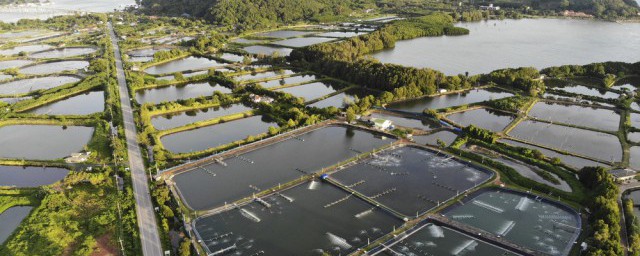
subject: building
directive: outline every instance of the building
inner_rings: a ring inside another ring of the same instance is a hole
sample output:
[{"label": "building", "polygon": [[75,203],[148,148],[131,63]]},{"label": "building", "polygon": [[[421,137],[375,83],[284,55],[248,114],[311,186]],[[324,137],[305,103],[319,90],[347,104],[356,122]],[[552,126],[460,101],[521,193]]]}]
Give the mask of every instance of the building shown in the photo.
[{"label": "building", "polygon": [[393,122],[389,120],[380,118],[370,118],[369,123],[374,126],[374,128],[381,130],[385,130],[389,129],[393,126]]},{"label": "building", "polygon": [[489,6],[480,6],[480,9],[483,10],[488,10],[495,11],[500,10],[500,7],[499,6],[495,6],[492,4],[487,5]]},{"label": "building", "polygon": [[619,183],[624,183],[633,180],[636,176],[637,172],[633,170],[629,169],[614,169],[609,171],[609,173],[613,176],[614,176],[615,181]]},{"label": "building", "polygon": [[273,98],[266,96],[262,96],[254,94],[252,94],[249,96],[251,100],[255,103],[261,103],[261,102],[269,104],[273,102],[274,100]]}]

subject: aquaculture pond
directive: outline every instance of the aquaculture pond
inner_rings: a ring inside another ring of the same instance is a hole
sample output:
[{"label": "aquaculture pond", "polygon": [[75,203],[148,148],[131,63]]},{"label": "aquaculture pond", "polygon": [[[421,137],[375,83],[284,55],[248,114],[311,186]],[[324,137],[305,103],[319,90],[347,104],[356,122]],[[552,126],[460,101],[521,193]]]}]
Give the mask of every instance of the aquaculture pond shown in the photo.
[{"label": "aquaculture pond", "polygon": [[334,38],[320,37],[302,37],[300,38],[295,38],[272,42],[272,44],[289,47],[295,47],[293,48],[302,47],[318,44],[320,43],[329,42],[335,40]]},{"label": "aquaculture pond", "polygon": [[529,116],[539,119],[554,122],[558,122],[566,124],[586,127],[610,131],[617,131],[620,123],[620,115],[612,110],[595,108],[573,105],[566,105],[543,102],[539,102],[529,111]]},{"label": "aquaculture pond", "polygon": [[66,84],[73,83],[80,81],[80,79],[75,77],[69,76],[52,76],[48,77],[42,77],[26,79],[16,80],[0,84],[0,95],[12,95],[23,94],[28,93],[34,91],[50,89],[56,87]]},{"label": "aquaculture pond", "polygon": [[313,34],[317,32],[305,31],[301,31],[285,30],[281,30],[279,31],[273,31],[256,34],[256,36],[262,37],[279,38],[287,38],[303,36]]},{"label": "aquaculture pond", "polygon": [[32,209],[32,207],[26,206],[16,206],[8,209],[0,213],[0,244],[4,243],[11,235],[20,224],[24,218],[28,216]]},{"label": "aquaculture pond", "polygon": [[610,166],[597,162],[590,160],[569,155],[566,155],[550,150],[532,145],[527,144],[511,140],[500,140],[498,141],[509,145],[537,150],[544,154],[546,156],[550,158],[559,158],[565,164],[579,170],[585,167],[590,166],[597,166],[610,167]]},{"label": "aquaculture pond", "polygon": [[16,22],[21,19],[40,19],[44,20],[51,17],[63,15],[76,15],[79,13],[92,13],[99,12],[101,13],[112,12],[116,9],[121,9],[125,6],[131,6],[136,4],[136,2],[132,0],[112,0],[108,1],[100,0],[86,0],[82,1],[70,0],[58,0],[54,1],[48,1],[45,6],[39,5],[31,5],[20,7],[19,11],[4,9],[0,8],[0,20],[4,22]]},{"label": "aquaculture pond", "polygon": [[0,165],[0,187],[6,186],[17,187],[35,187],[52,184],[63,179],[68,175],[69,170],[61,168],[47,167],[37,167],[15,166],[10,166]]},{"label": "aquaculture pond", "polygon": [[440,226],[433,223],[428,223],[415,229],[410,229],[410,236],[399,236],[400,241],[390,246],[390,250],[386,248],[382,250],[389,255],[398,255],[393,252],[405,255],[458,255],[462,256],[467,255],[487,255],[516,256],[517,254],[475,238],[464,234],[444,226]]},{"label": "aquaculture pond", "polygon": [[231,42],[241,44],[257,44],[265,42],[264,40],[258,40],[242,38],[239,38],[231,40]]},{"label": "aquaculture pond", "polygon": [[270,79],[274,79],[275,77],[292,75],[296,73],[295,72],[291,70],[279,70],[277,71],[269,71],[257,73],[253,73],[242,75],[237,76],[232,78],[237,82],[256,81]]},{"label": "aquaculture pond", "polygon": [[190,111],[166,114],[164,115],[152,116],[151,121],[154,127],[159,130],[165,130],[174,128],[200,121],[213,119],[224,116],[244,112],[251,110],[251,108],[240,104],[234,104],[232,105],[215,107]]},{"label": "aquaculture pond", "polygon": [[[210,163],[181,174],[176,175],[173,179],[184,201],[192,208],[198,210],[203,210],[233,202],[256,192],[256,189],[263,190],[282,184],[354,157],[364,152],[368,152],[395,141],[390,139],[384,140],[370,133],[356,129],[336,126],[322,128],[281,142],[275,143],[235,157],[228,158],[223,160],[225,164]],[[314,187],[319,182],[314,182]]]},{"label": "aquaculture pond", "polygon": [[[491,159],[512,168],[522,176],[539,183],[547,185],[563,191],[571,192],[572,190],[570,186],[566,182],[556,175],[552,173],[537,168],[512,159],[500,156],[501,157],[491,157]],[[543,178],[543,177],[538,174],[540,172],[545,172],[549,175],[555,178],[559,181],[559,184],[556,184]]]},{"label": "aquaculture pond", "polygon": [[315,75],[299,75],[301,76],[296,76],[288,77],[280,79],[276,79],[259,83],[262,87],[267,88],[271,88],[278,87],[286,85],[291,85],[304,83],[313,81],[318,79],[319,78]]},{"label": "aquaculture pond", "polygon": [[279,47],[275,47],[260,45],[255,45],[251,46],[248,46],[243,48],[243,50],[251,54],[268,55],[272,55],[277,52],[280,56],[289,56],[289,54],[294,50],[291,48]]},{"label": "aquaculture pond", "polygon": [[634,103],[631,103],[631,109],[635,110],[636,111],[640,111],[640,103],[636,102],[632,102]]},{"label": "aquaculture pond", "polygon": [[0,70],[7,69],[17,68],[20,67],[33,63],[33,61],[29,60],[7,60],[5,61],[0,61]]},{"label": "aquaculture pond", "polygon": [[180,59],[156,65],[150,67],[144,70],[145,73],[153,75],[167,74],[172,73],[185,71],[190,70],[197,70],[210,68],[223,65],[216,61],[207,58],[190,56],[190,57]]},{"label": "aquaculture pond", "polygon": [[249,136],[257,135],[268,131],[268,127],[272,126],[277,127],[278,125],[259,115],[226,122],[200,128],[167,135],[160,139],[167,150],[176,153],[186,153],[199,151],[227,144],[246,139]]},{"label": "aquaculture pond", "polygon": [[348,187],[406,216],[416,216],[425,212],[488,180],[493,174],[489,171],[479,169],[448,155],[411,147],[402,147],[400,148],[381,152],[352,166],[331,175],[331,178]]},{"label": "aquaculture pond", "polygon": [[409,112],[421,113],[426,109],[438,109],[474,103],[491,100],[494,100],[513,96],[513,94],[493,89],[474,89],[460,93],[443,95],[442,96],[426,97],[389,104],[386,108]]},{"label": "aquaculture pond", "polygon": [[[243,62],[243,61],[245,57],[244,55],[240,55],[226,52],[215,56],[224,60],[232,63],[236,63]],[[250,59],[252,62],[257,60],[256,58],[250,57]]]},{"label": "aquaculture pond", "polygon": [[584,86],[582,85],[575,85],[571,86],[572,85],[568,86],[556,88],[553,88],[559,90],[571,93],[580,94],[590,96],[598,97],[606,99],[615,99],[619,98],[619,94],[602,89]]},{"label": "aquaculture pond", "polygon": [[289,87],[277,90],[281,92],[288,93],[296,97],[302,97],[306,101],[310,101],[332,93],[337,92],[333,85],[326,84],[322,82],[315,82],[311,83],[292,87]]},{"label": "aquaculture pond", "polygon": [[203,96],[212,96],[216,90],[222,93],[231,93],[231,89],[214,83],[206,82],[201,83],[190,83],[182,85],[174,85],[140,90],[136,91],[136,101],[141,104],[149,103],[153,103],[157,104],[163,102],[167,102],[185,99],[202,97]]},{"label": "aquaculture pond", "polygon": [[440,128],[441,126],[437,121],[433,120],[422,119],[418,119],[418,117],[414,118],[410,118],[388,113],[373,112],[369,117],[384,119],[392,121],[395,126],[400,126],[404,127],[425,130],[431,130],[436,128]]},{"label": "aquaculture pond", "polygon": [[42,51],[52,48],[52,46],[44,44],[37,44],[35,45],[26,45],[18,46],[11,48],[0,50],[0,55],[2,55],[9,56],[18,54],[22,52],[27,53]]},{"label": "aquaculture pond", "polygon": [[630,167],[637,170],[640,170],[640,146],[630,147]]},{"label": "aquaculture pond", "polygon": [[438,140],[444,142],[447,146],[451,144],[457,138],[457,134],[454,133],[450,131],[440,131],[435,133],[427,135],[419,136],[414,136],[413,139],[417,144],[423,145],[427,145],[438,146]]},{"label": "aquaculture pond", "polygon": [[488,73],[496,69],[531,66],[541,68],[568,64],[575,65],[582,65],[597,62],[615,61],[636,62],[640,57],[640,24],[632,23],[620,24],[594,20],[566,19],[507,19],[455,24],[470,30],[470,35],[458,36],[424,37],[396,42],[395,47],[372,55],[383,63],[392,63],[422,68],[426,67],[441,71],[449,75],[463,74],[467,72],[474,74]]},{"label": "aquaculture pond", "polygon": [[97,51],[97,49],[92,47],[69,47],[67,48],[53,49],[34,53],[29,55],[32,58],[40,59],[45,58],[64,58],[78,56],[85,55],[93,53]]},{"label": "aquaculture pond", "polygon": [[465,111],[451,114],[445,117],[455,123],[465,127],[473,124],[478,127],[490,130],[496,132],[500,132],[506,128],[515,118],[515,116],[496,111],[489,110],[484,108],[482,109],[478,109]]},{"label": "aquaculture pond", "polygon": [[323,108],[330,107],[332,106],[338,108],[342,108],[354,102],[356,95],[359,99],[369,95],[373,95],[375,96],[379,95],[379,92],[360,88],[353,88],[345,91],[341,93],[334,95],[318,101],[309,105],[310,107],[314,107]]},{"label": "aquaculture pond", "polygon": [[630,116],[630,121],[631,125],[635,127],[636,128],[640,129],[640,114],[635,113],[631,113]]},{"label": "aquaculture pond", "polygon": [[550,255],[568,255],[570,250],[580,233],[581,221],[577,213],[567,207],[534,195],[502,190],[484,190],[467,198],[465,204],[457,204],[444,211],[446,217],[458,222],[478,228],[502,237],[516,244]]},{"label": "aquaculture pond", "polygon": [[94,91],[74,96],[29,110],[28,113],[51,115],[87,115],[104,111],[104,91]]},{"label": "aquaculture pond", "polygon": [[606,161],[620,161],[622,157],[622,148],[617,136],[609,134],[580,129],[529,120],[526,120],[517,125],[509,134],[520,139],[562,150]]},{"label": "aquaculture pond", "polygon": [[194,226],[209,253],[233,250],[235,255],[346,255],[391,231],[403,224],[400,220],[389,215],[329,184],[316,182],[312,184],[301,185],[225,212],[195,220]]},{"label": "aquaculture pond", "polygon": [[629,140],[633,142],[640,143],[640,132],[631,132],[633,133],[628,133],[627,138]]},{"label": "aquaculture pond", "polygon": [[88,61],[60,61],[58,62],[51,62],[22,68],[18,71],[21,73],[31,75],[37,75],[58,73],[66,71],[74,71],[86,68],[90,65]]},{"label": "aquaculture pond", "polygon": [[45,160],[50,160],[62,158],[68,156],[72,153],[76,153],[82,151],[84,146],[89,142],[94,130],[92,127],[70,126],[65,128],[61,126],[39,125],[9,125],[0,127],[0,146],[0,158],[22,159]]}]

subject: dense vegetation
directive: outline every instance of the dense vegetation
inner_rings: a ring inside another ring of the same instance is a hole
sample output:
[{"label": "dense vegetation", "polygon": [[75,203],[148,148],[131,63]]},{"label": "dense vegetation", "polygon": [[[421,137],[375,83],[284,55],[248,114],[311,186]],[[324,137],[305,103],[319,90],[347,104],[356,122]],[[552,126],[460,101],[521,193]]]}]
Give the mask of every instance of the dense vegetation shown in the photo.
[{"label": "dense vegetation", "polygon": [[592,200],[587,201],[587,205],[591,212],[589,219],[589,223],[591,227],[591,231],[587,240],[588,247],[586,255],[601,256],[623,255],[621,244],[620,229],[620,222],[621,216],[617,201],[619,190],[614,180],[612,175],[607,172],[607,170],[601,167],[585,167],[580,172],[579,177],[584,186],[591,191]]},{"label": "dense vegetation", "polygon": [[630,250],[631,255],[635,256],[640,255],[640,219],[636,215],[634,209],[634,201],[628,198],[623,200],[623,208],[625,216],[626,224],[627,237],[629,242],[628,246]]},{"label": "dense vegetation", "polygon": [[595,63],[584,65],[566,65],[555,67],[546,68],[541,71],[542,73],[552,77],[561,78],[569,78],[585,76],[602,79],[602,85],[605,87],[610,87],[615,83],[617,79],[623,78],[630,75],[640,75],[640,62],[633,63],[613,62],[606,62],[602,63]]},{"label": "dense vegetation", "polygon": [[545,92],[545,84],[540,78],[540,74],[537,69],[530,67],[526,67],[524,68],[510,68],[497,70],[482,76],[481,81],[488,83],[492,82],[501,85],[517,89],[527,93],[529,95],[536,96]]},{"label": "dense vegetation", "polygon": [[197,0],[183,0],[179,1],[163,0],[142,0],[141,4],[147,8],[147,12],[151,14],[161,13],[176,16],[185,14],[203,18],[217,25],[240,31],[275,27],[281,24],[292,24],[304,21],[313,21],[320,22],[333,20],[348,16],[354,12],[375,7],[374,1],[370,0],[318,0],[314,1],[298,0],[214,0],[209,1]]}]

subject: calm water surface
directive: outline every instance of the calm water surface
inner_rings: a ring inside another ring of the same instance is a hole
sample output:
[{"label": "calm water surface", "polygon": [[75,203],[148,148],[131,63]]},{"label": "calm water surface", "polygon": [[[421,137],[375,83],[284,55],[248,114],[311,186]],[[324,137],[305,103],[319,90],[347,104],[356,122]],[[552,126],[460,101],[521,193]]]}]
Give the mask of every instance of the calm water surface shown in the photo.
[{"label": "calm water surface", "polygon": [[82,151],[84,146],[88,143],[93,133],[94,128],[90,127],[70,126],[65,129],[60,126],[38,125],[12,125],[0,127],[0,158],[22,159],[45,160],[50,160],[62,158],[68,156],[72,153],[76,153]]},{"label": "calm water surface", "polygon": [[512,96],[513,94],[493,89],[473,89],[462,93],[443,95],[442,96],[428,97],[405,101],[389,104],[386,108],[408,112],[422,113],[426,109],[438,109],[480,102],[490,100],[494,100]]},{"label": "calm water surface", "polygon": [[34,167],[12,166],[8,166],[0,165],[0,187],[4,186],[27,187],[35,187],[52,184],[63,179],[70,172],[67,169],[50,167]]},{"label": "calm water surface", "polygon": [[241,104],[233,104],[235,105],[224,106],[184,112],[174,113],[165,115],[155,116],[151,119],[153,126],[157,129],[164,130],[182,126],[192,123],[200,121],[212,119],[224,116],[251,110],[252,109]]},{"label": "calm water surface", "polygon": [[23,219],[27,217],[31,211],[33,207],[23,206],[17,206],[8,209],[0,214],[0,244],[4,243],[14,231],[19,226]]}]

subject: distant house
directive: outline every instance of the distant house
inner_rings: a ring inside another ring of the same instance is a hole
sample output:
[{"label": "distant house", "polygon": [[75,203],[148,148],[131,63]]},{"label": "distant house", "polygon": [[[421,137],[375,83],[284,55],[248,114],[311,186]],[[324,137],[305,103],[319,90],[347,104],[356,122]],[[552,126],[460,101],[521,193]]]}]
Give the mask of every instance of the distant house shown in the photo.
[{"label": "distant house", "polygon": [[265,103],[269,104],[273,102],[274,100],[273,98],[265,96],[262,96],[254,94],[250,94],[250,96],[249,96],[252,101],[252,102],[257,103]]},{"label": "distant house", "polygon": [[369,120],[370,124],[374,126],[374,128],[381,130],[386,130],[392,127],[393,123],[391,120],[384,119],[380,118],[370,118]]},{"label": "distant house", "polygon": [[616,182],[621,183],[627,182],[634,179],[636,177],[637,173],[637,172],[631,169],[614,169],[609,171],[609,172],[614,178]]},{"label": "distant house", "polygon": [[480,6],[480,9],[483,10],[488,10],[495,11],[500,10],[500,7],[499,6],[495,6],[492,4],[487,5],[489,6]]}]

